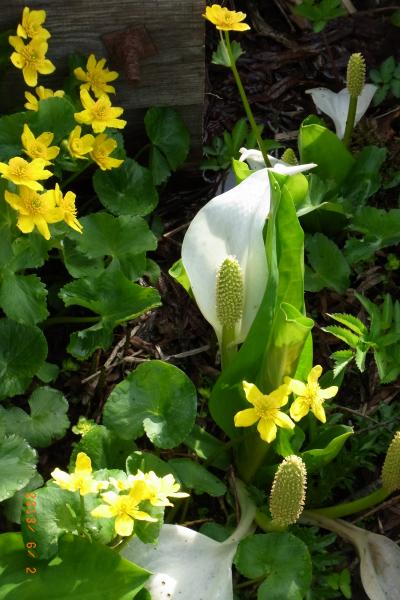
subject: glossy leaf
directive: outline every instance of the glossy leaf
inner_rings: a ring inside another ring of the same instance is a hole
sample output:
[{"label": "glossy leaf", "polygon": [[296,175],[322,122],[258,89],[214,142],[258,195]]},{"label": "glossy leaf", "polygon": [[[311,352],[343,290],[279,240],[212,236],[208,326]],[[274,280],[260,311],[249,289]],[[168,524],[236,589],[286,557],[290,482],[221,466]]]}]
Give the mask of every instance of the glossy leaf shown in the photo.
[{"label": "glossy leaf", "polygon": [[289,533],[270,533],[250,536],[240,542],[235,559],[235,565],[241,574],[250,579],[256,579],[266,577],[265,581],[259,587],[257,596],[258,600],[303,600],[311,584],[312,568],[311,558],[307,546],[297,537]]},{"label": "glossy leaf", "polygon": [[174,171],[184,162],[189,150],[189,133],[180,115],[173,108],[157,107],[153,107],[147,111],[144,121],[147,134],[152,144],[158,148],[164,155],[169,165],[170,169]]},{"label": "glossy leaf", "polygon": [[[99,600],[130,600],[136,598],[150,574],[123,558],[119,554],[104,546],[76,536],[65,536],[61,542],[58,556],[49,562],[35,558],[27,558],[27,552],[20,535],[15,533],[0,535],[0,600],[38,600],[42,598],[49,600],[91,600],[95,597]],[[27,565],[31,565],[31,571],[26,571]]]},{"label": "glossy leaf", "polygon": [[197,494],[205,493],[213,497],[223,496],[226,492],[226,487],[221,480],[207,470],[204,466],[189,459],[181,458],[183,459],[178,458],[174,459],[171,459],[168,464],[172,466],[173,469],[177,474],[184,488],[192,489]]},{"label": "glossy leaf", "polygon": [[22,489],[32,478],[36,471],[37,453],[26,441],[19,436],[14,434],[6,436],[0,432],[0,502],[13,496],[14,493]]},{"label": "glossy leaf", "polygon": [[38,276],[34,275],[20,275],[7,271],[3,275],[0,282],[0,305],[7,317],[21,323],[25,323],[28,325],[35,324],[46,319],[48,315],[47,304],[46,300],[47,296],[47,289]]},{"label": "glossy leaf", "polygon": [[170,448],[178,446],[185,438],[192,429],[196,414],[196,389],[190,380],[181,370],[174,366],[160,361],[150,361],[142,364],[123,381],[116,386],[106,402],[104,409],[104,424],[123,439],[136,439],[145,433],[154,445],[161,448]]},{"label": "glossy leaf", "polygon": [[318,436],[312,441],[312,448],[304,451],[300,455],[306,464],[307,472],[311,473],[328,464],[337,456],[346,441],[353,433],[352,427],[341,425],[336,425],[332,426],[326,426]]},{"label": "glossy leaf", "polygon": [[93,185],[101,203],[106,208],[112,213],[116,215],[144,216],[150,213],[156,207],[158,200],[158,195],[154,185],[151,172],[137,163],[134,159],[127,158],[119,168],[105,171],[97,170],[93,177]]},{"label": "glossy leaf", "polygon": [[[320,233],[317,233],[312,236],[308,236],[306,245],[308,260],[312,268],[306,270],[305,286],[308,291],[319,291],[324,288],[332,289],[340,293],[344,293],[349,286],[350,280],[350,268],[346,259],[336,244],[324,235]],[[335,269],[331,268],[334,263]]]},{"label": "glossy leaf", "polygon": [[28,386],[32,378],[44,363],[47,355],[47,345],[46,340],[41,330],[36,327],[18,323],[8,319],[0,319],[0,400],[7,397],[11,397],[24,392]]}]

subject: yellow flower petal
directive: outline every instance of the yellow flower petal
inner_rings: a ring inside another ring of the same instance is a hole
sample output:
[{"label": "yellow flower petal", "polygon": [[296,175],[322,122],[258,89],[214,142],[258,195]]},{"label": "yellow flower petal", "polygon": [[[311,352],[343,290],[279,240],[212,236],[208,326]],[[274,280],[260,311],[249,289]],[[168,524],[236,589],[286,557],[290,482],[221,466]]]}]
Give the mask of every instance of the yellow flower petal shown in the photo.
[{"label": "yellow flower petal", "polygon": [[317,419],[323,423],[327,422],[326,421],[326,417],[324,409],[322,402],[317,401],[312,403],[311,409],[314,415]]},{"label": "yellow flower petal", "polygon": [[304,416],[308,414],[310,407],[309,403],[305,401],[302,397],[298,397],[292,404],[290,408],[290,417],[297,422],[301,420]]},{"label": "yellow flower petal", "polygon": [[258,421],[260,417],[253,408],[249,408],[239,412],[234,415],[234,421],[235,427],[246,427],[250,426],[254,424]]},{"label": "yellow flower petal", "polygon": [[76,461],[75,471],[78,472],[84,471],[85,472],[92,472],[91,460],[89,456],[83,452],[79,452],[77,456]]},{"label": "yellow flower petal", "polygon": [[288,415],[282,412],[283,411],[278,411],[277,415],[276,415],[274,420],[277,426],[280,427],[285,428],[292,429],[296,426],[295,425]]},{"label": "yellow flower petal", "polygon": [[339,388],[336,386],[330,386],[332,387],[324,388],[320,388],[319,393],[320,398],[325,399],[329,399],[334,397],[337,393]]},{"label": "yellow flower petal", "polygon": [[277,427],[274,422],[270,419],[265,419],[261,418],[257,426],[257,429],[259,433],[261,438],[268,443],[271,443],[276,437],[277,431]]},{"label": "yellow flower petal", "polygon": [[131,535],[133,531],[134,522],[132,518],[125,514],[116,517],[115,523],[115,530],[117,534],[123,537],[127,537]]},{"label": "yellow flower petal", "polygon": [[91,515],[95,517],[104,518],[110,518],[114,517],[114,514],[110,506],[108,506],[103,504],[96,507],[96,508],[91,511]]},{"label": "yellow flower petal", "polygon": [[290,379],[290,383],[289,384],[290,390],[296,394],[296,395],[300,396],[305,394],[307,388],[305,383],[295,379]]},{"label": "yellow flower petal", "polygon": [[319,365],[315,365],[311,370],[307,378],[307,382],[309,385],[313,385],[317,384],[318,380],[320,377],[322,373],[322,367]]},{"label": "yellow flower petal", "polygon": [[246,381],[243,381],[242,384],[245,394],[246,398],[248,402],[254,405],[259,403],[263,401],[264,396],[255,384],[250,383]]}]

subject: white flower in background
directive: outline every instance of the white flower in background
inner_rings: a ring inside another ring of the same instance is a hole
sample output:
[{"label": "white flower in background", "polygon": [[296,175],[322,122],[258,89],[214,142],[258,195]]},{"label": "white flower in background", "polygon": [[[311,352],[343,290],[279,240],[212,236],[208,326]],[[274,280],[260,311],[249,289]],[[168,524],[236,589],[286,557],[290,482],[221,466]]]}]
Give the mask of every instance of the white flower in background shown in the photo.
[{"label": "white flower in background", "polygon": [[[198,306],[206,320],[213,326],[221,346],[223,326],[218,316],[217,303],[217,281],[221,266],[228,259],[237,262],[243,281],[240,311],[234,313],[239,315],[234,327],[234,343],[240,343],[245,339],[262,301],[267,281],[267,264],[263,236],[263,230],[270,208],[270,185],[267,168],[256,171],[235,187],[209,201],[196,215],[186,233],[182,247],[182,261]],[[270,171],[290,175],[312,168],[315,164],[289,166],[280,162]]]},{"label": "white flower in background", "polygon": [[[329,89],[320,87],[307,90],[305,92],[311,94],[314,103],[319,110],[331,117],[335,124],[337,136],[342,140],[344,135],[350,100],[350,95],[347,87],[342,90],[338,93],[333,92]],[[378,87],[370,83],[363,86],[361,94],[358,98],[355,122],[356,125],[360,120],[367,110]]]},{"label": "white flower in background", "polygon": [[[243,147],[239,149],[240,155],[239,162],[247,162],[251,170],[259,170],[265,168],[265,164],[263,156],[260,150],[252,149],[247,149]],[[280,159],[278,159],[268,154],[268,158],[272,166],[272,170],[278,173],[285,174],[293,174],[293,172],[288,172],[288,167],[292,167],[294,166]],[[311,165],[302,165],[303,169],[299,169],[295,172],[297,172],[311,168]]]},{"label": "white flower in background", "polygon": [[153,573],[145,586],[150,593],[153,600],[197,600],[201,598],[205,600],[233,600],[232,579],[231,566],[240,540],[251,533],[254,528],[253,524],[256,508],[243,485],[237,481],[237,493],[241,511],[240,522],[231,536],[222,543],[216,541],[200,533],[179,525],[163,525],[156,545],[144,544],[135,536],[121,553],[124,557]]}]

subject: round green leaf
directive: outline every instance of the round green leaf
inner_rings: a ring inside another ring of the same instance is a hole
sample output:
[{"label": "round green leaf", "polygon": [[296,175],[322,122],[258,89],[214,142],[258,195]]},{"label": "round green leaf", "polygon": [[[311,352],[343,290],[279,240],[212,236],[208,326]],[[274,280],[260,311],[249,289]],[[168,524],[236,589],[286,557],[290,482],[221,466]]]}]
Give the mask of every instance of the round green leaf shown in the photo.
[{"label": "round green leaf", "polygon": [[[20,534],[8,533],[0,536],[0,600],[38,600],[44,598],[48,600],[107,600],[132,600],[142,588],[149,575],[148,572],[122,557],[116,552],[98,543],[92,543],[85,539],[70,535],[64,537],[61,542],[58,556],[49,562],[29,557]],[[36,567],[36,571],[26,572],[26,566]],[[32,551],[40,556],[40,546]]]},{"label": "round green leaf", "polygon": [[189,133],[180,115],[173,108],[157,107],[153,107],[148,110],[145,116],[145,126],[147,134],[152,143],[161,150],[167,160],[171,169],[174,170],[184,162],[189,150]]},{"label": "round green leaf", "polygon": [[132,159],[127,158],[119,168],[105,171],[97,170],[93,177],[93,186],[103,206],[116,215],[122,215],[143,216],[148,214],[153,211],[158,201],[158,195],[154,185],[151,172]]},{"label": "round green leaf", "polygon": [[46,301],[47,293],[46,287],[37,275],[18,275],[10,272],[6,272],[3,277],[0,284],[0,305],[8,317],[22,323],[31,324],[35,324],[46,319],[48,315],[47,305]]},{"label": "round green leaf", "polygon": [[29,123],[29,121],[32,116],[29,111],[16,113],[11,115],[7,115],[0,118],[0,137],[1,141],[0,150],[0,161],[7,162],[13,157],[18,156],[22,153],[22,148],[21,137],[23,130],[24,123]]},{"label": "round green leaf", "polygon": [[8,319],[0,319],[0,400],[5,398],[10,397],[23,393],[28,386],[32,378],[44,363],[47,355],[47,345],[46,340],[41,330],[36,327],[18,323]]},{"label": "round green leaf", "polygon": [[104,413],[104,424],[123,439],[135,439],[139,437],[145,432],[154,445],[161,448],[171,448],[179,445],[190,432],[194,424],[196,413],[196,390],[192,382],[181,370],[174,366],[160,361],[150,361],[142,364],[123,381],[116,386],[105,404]]},{"label": "round green leaf", "polygon": [[312,573],[312,567],[311,558],[306,545],[297,537],[289,533],[271,533],[267,534],[259,534],[247,537],[240,542],[235,559],[235,564],[240,573],[250,579],[256,579],[264,576],[266,579],[259,588],[257,596],[258,600],[302,600],[310,586]]},{"label": "round green leaf", "polygon": [[17,435],[13,435],[0,438],[0,502],[11,497],[31,480],[36,471],[37,456],[36,451],[29,446],[27,442]]},{"label": "round green leaf", "polygon": [[71,101],[64,97],[51,97],[40,102],[38,111],[32,117],[30,126],[34,134],[37,135],[43,132],[52,132],[54,136],[52,144],[59,144],[62,139],[67,137],[76,124],[74,117],[75,109]]},{"label": "round green leaf", "polygon": [[4,411],[3,415],[7,433],[11,432],[15,432],[25,439],[33,446],[37,448],[46,447],[54,441],[63,437],[70,423],[66,414],[68,409],[68,402],[60,391],[47,387],[42,387],[35,390],[29,399],[30,415],[18,407],[12,407]]}]

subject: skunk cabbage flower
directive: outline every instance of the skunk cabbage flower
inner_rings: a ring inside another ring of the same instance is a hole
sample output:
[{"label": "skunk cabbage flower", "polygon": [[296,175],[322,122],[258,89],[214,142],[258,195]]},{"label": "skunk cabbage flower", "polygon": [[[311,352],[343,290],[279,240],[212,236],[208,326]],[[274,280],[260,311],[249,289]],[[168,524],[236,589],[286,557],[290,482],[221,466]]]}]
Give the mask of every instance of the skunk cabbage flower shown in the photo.
[{"label": "skunk cabbage flower", "polygon": [[201,598],[213,600],[233,600],[231,565],[240,540],[252,532],[253,528],[252,524],[256,510],[243,485],[237,481],[237,491],[241,512],[240,522],[230,537],[221,543],[214,540],[200,533],[179,525],[162,525],[157,545],[145,544],[135,536],[121,552],[123,556],[153,573],[145,586],[151,594],[152,600],[196,600]]},{"label": "skunk cabbage flower", "polygon": [[[350,94],[346,87],[338,93],[333,92],[329,89],[320,87],[307,90],[305,92],[311,94],[314,103],[319,110],[331,117],[334,122],[336,129],[336,133],[339,138],[343,140],[350,101]],[[358,98],[355,120],[355,124],[358,123],[367,110],[378,87],[370,83],[363,86],[361,94]]]},{"label": "skunk cabbage flower", "polygon": [[[231,313],[235,315],[234,332],[234,343],[238,344],[245,339],[262,301],[267,281],[267,264],[263,236],[263,228],[270,209],[270,184],[268,174],[268,169],[264,168],[253,173],[238,185],[208,202],[196,215],[186,233],[182,247],[182,261],[191,285],[192,290],[199,308],[205,318],[213,327],[221,346],[223,324],[220,319],[222,298],[223,294],[217,292],[217,282],[223,281],[225,290],[229,287],[225,283],[225,274],[221,270],[231,271],[234,278],[234,288],[240,291],[241,297],[237,299],[237,306],[233,306]],[[271,171],[289,175],[312,168],[313,164],[291,166],[278,162]],[[230,293],[226,303],[236,302]],[[242,277],[242,283],[237,280]]]}]

